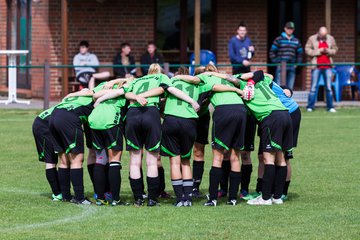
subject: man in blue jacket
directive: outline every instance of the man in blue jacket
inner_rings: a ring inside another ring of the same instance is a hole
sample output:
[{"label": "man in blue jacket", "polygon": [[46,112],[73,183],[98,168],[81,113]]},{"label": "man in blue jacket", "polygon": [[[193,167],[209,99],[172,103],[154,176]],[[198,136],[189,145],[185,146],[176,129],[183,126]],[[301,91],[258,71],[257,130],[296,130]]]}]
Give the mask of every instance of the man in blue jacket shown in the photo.
[{"label": "man in blue jacket", "polygon": [[232,37],[228,43],[228,47],[229,57],[232,64],[241,64],[244,66],[239,66],[233,67],[233,74],[245,73],[250,71],[251,58],[253,57],[254,53],[254,47],[249,37],[247,37],[247,30],[246,25],[242,22],[241,22],[238,27],[237,31],[237,35]]}]

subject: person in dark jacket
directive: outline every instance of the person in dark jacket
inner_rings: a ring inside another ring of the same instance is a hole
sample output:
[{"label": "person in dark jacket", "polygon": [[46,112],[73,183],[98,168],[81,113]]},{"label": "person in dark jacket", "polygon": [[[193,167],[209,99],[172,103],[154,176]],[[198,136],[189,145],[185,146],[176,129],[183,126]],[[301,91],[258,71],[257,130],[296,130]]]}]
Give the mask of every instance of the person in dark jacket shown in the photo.
[{"label": "person in dark jacket", "polygon": [[250,68],[251,60],[254,54],[255,49],[250,39],[247,35],[247,30],[246,25],[242,22],[241,22],[238,27],[237,31],[237,35],[232,37],[229,42],[228,45],[228,51],[230,60],[232,64],[241,64],[244,66],[239,66],[233,67],[233,74],[245,73],[250,72]]},{"label": "person in dark jacket", "polygon": [[[157,48],[154,42],[148,42],[147,46],[147,50],[141,57],[141,65],[150,65],[154,63],[162,64],[164,63],[163,56],[159,53],[157,52]],[[149,67],[148,66],[146,67],[141,67],[142,75],[147,75]]]},{"label": "person in dark jacket", "polygon": [[131,47],[129,43],[122,43],[121,46],[121,52],[116,55],[113,62],[114,65],[123,65],[123,67],[113,67],[115,79],[116,78],[129,78],[136,75],[136,68],[131,66],[132,67],[126,67],[129,65],[135,65],[135,59],[134,57],[130,55],[131,51]]},{"label": "person in dark jacket", "polygon": [[[295,26],[293,22],[287,22],[284,28],[284,32],[274,40],[269,53],[271,61],[274,63],[279,63],[283,61],[287,63],[301,63],[302,61],[303,49],[301,44],[299,40],[293,34],[295,30]],[[296,70],[296,66],[287,66],[286,71],[286,86],[291,89],[293,89],[295,80]],[[275,78],[275,82],[279,85],[281,85],[280,81],[281,71],[281,67],[277,66]]]}]

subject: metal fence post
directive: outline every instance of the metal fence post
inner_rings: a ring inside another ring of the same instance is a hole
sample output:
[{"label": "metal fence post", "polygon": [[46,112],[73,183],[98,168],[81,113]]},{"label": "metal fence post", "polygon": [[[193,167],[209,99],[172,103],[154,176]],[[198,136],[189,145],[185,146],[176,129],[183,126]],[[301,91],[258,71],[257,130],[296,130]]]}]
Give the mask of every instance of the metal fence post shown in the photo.
[{"label": "metal fence post", "polygon": [[44,65],[44,104],[43,106],[44,110],[48,109],[50,105],[50,67],[49,62],[46,58]]},{"label": "metal fence post", "polygon": [[169,72],[169,64],[170,63],[166,62],[164,64],[164,71],[167,76]]},{"label": "metal fence post", "polygon": [[286,84],[286,66],[287,68],[286,63],[287,62],[283,61],[281,63],[281,80],[280,82],[281,86],[285,86]]}]

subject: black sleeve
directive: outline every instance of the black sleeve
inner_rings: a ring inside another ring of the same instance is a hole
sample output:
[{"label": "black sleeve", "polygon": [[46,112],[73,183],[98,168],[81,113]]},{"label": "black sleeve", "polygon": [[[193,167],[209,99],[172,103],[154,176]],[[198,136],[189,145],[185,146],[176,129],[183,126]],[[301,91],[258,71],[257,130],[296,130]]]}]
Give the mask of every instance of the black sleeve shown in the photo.
[{"label": "black sleeve", "polygon": [[253,78],[254,82],[256,83],[264,79],[264,72],[261,70],[257,70],[259,71],[256,71],[252,74],[254,75]]},{"label": "black sleeve", "polygon": [[[115,77],[123,77],[124,74],[123,73],[122,68],[116,67],[113,68],[113,69]],[[115,65],[121,65],[121,57],[118,53],[114,58],[113,63]]]},{"label": "black sleeve", "polygon": [[[141,57],[141,61],[140,59],[141,65],[144,65],[149,64],[147,59],[147,55],[145,52]],[[146,75],[148,71],[148,67],[141,67],[142,75]]]}]

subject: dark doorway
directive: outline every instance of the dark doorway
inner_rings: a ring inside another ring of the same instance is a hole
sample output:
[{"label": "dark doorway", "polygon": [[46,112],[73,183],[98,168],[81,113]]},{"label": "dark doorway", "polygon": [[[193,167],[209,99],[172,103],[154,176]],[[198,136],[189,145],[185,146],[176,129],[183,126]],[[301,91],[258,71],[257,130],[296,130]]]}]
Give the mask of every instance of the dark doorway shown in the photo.
[{"label": "dark doorway", "polygon": [[[306,0],[268,0],[268,49],[270,49],[274,39],[282,33],[286,22],[290,21],[294,22],[295,26],[295,30],[294,34],[300,41],[304,47],[307,39],[305,35],[306,31]],[[306,78],[305,68],[301,67],[298,67],[296,77],[294,89],[301,90],[305,89],[305,76]],[[269,67],[268,71],[273,74],[275,73],[275,67]],[[268,62],[271,62],[268,57]],[[305,60],[305,54],[303,60]]]}]

